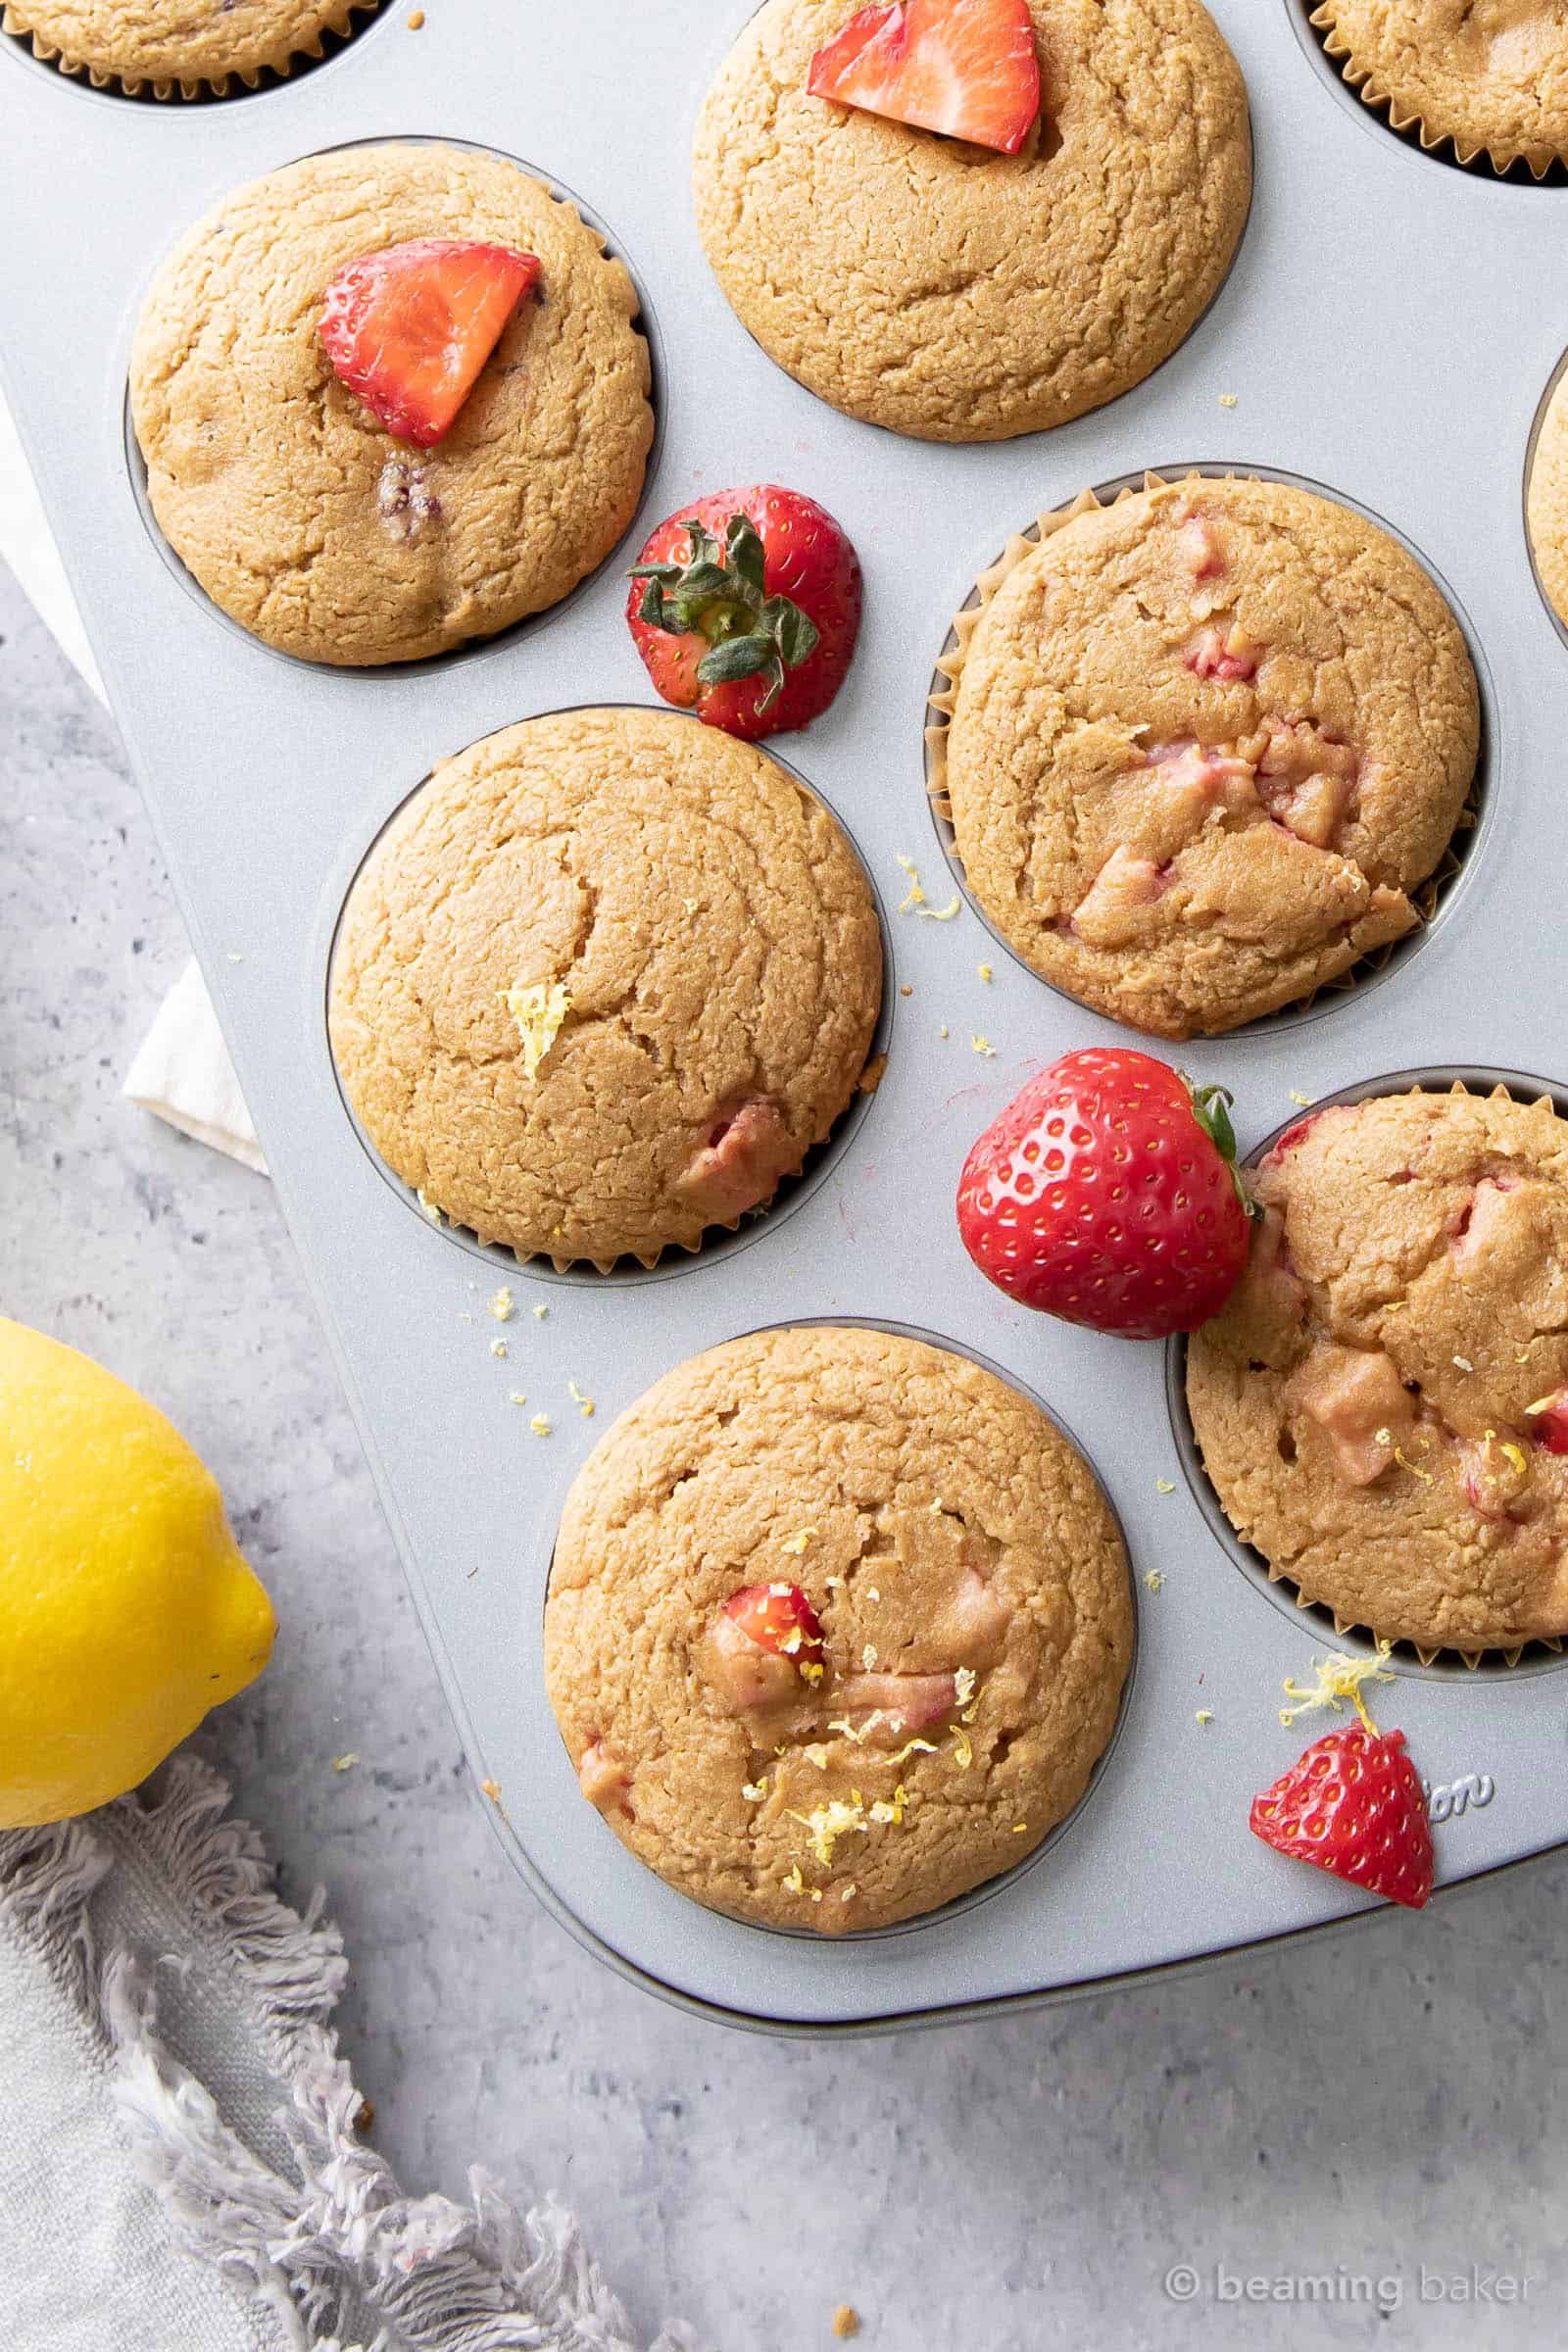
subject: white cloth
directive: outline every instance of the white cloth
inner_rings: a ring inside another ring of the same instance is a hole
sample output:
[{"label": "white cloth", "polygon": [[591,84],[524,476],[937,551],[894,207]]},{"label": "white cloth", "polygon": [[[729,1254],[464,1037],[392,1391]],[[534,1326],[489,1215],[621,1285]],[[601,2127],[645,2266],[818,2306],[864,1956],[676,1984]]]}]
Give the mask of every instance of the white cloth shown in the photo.
[{"label": "white cloth", "polygon": [[[228,1815],[225,1784],[187,1750],[142,1791],[55,1829],[0,1831],[0,2345],[18,2352],[637,2352],[625,2315],[565,2213],[552,2203],[524,2213],[480,2170],[469,2174],[469,2201],[406,2196],[367,2133],[370,2117],[333,2036],[331,2017],[348,1972],[340,1937],[314,1901],[301,1918],[276,1898],[272,1869],[254,1831]],[[651,2352],[692,2352],[685,2330],[667,2328]]]},{"label": "white cloth", "polygon": [[[128,1073],[123,1092],[134,1102],[183,1132],[265,1174],[266,1165],[200,970],[192,959],[166,999]],[[0,553],[44,622],[100,702],[105,700],[103,687],[14,422],[0,396]]]}]

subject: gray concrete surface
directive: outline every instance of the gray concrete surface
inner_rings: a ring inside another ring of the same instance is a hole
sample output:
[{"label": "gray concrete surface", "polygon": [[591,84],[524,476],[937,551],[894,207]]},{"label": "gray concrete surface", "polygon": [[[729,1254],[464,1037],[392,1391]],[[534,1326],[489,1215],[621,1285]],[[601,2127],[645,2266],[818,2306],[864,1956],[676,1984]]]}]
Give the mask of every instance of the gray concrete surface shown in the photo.
[{"label": "gray concrete surface", "polygon": [[[1050,2345],[1535,2345],[1560,2341],[1568,2114],[1554,2106],[1563,2052],[1561,1936],[1568,1865],[1542,1867],[1420,1917],[1379,1917],[1346,1939],[1064,2010],[866,2044],[788,2045],[696,2024],[624,1985],[577,1949],[510,1875],[476,1807],[326,1350],[268,1185],[129,1109],[117,1091],[133,1046],[185,954],[178,914],[112,729],[0,571],[0,1308],[94,1352],[167,1407],[220,1473],[244,1541],[278,1600],[284,1630],[274,1666],[202,1736],[276,1851],[294,1896],[324,1881],[355,1963],[342,2020],[347,2046],[378,2108],[377,2136],[412,2186],[460,2187],[469,2161],[575,2205],[640,2326],[681,2313],[721,2352],[804,2352],[828,2344],[834,2304],[857,2304],[874,2352],[1037,2352]],[[1529,2280],[1525,2301],[1455,2301],[1501,2278]],[[1384,2311],[1354,2295],[1356,2278],[1385,2284]]]}]

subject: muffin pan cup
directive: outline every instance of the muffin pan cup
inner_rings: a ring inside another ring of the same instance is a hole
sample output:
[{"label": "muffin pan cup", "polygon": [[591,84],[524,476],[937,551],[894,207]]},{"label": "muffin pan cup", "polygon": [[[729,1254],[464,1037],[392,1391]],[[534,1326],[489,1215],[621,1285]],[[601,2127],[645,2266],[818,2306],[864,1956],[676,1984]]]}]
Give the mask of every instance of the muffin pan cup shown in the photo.
[{"label": "muffin pan cup", "polygon": [[[1534,586],[1519,506],[1531,420],[1568,336],[1563,193],[1438,167],[1403,146],[1315,71],[1283,4],[1210,0],[1249,80],[1258,162],[1253,214],[1228,285],[1187,344],[1136,392],[1050,436],[982,447],[916,445],[836,416],[772,368],[729,313],[700,255],[687,189],[690,123],[749,0],[627,11],[619,0],[520,15],[508,0],[430,0],[424,29],[376,21],[324,69],[220,108],[115,105],[0,42],[6,376],[116,710],[361,1427],[418,1608],[491,1821],[512,1861],[571,1932],[633,1979],[704,2014],[768,2030],[858,2033],[978,2013],[1129,1981],[1366,1913],[1364,1898],[1250,1838],[1247,1807],[1318,1728],[1278,1724],[1283,1678],[1305,1678],[1328,1630],[1276,1606],[1237,1570],[1183,1476],[1158,1348],[1108,1341],[1016,1309],[971,1268],[954,1225],[953,1197],[967,1146],[1035,1066],[1073,1046],[1130,1041],[1004,956],[964,904],[948,922],[898,911],[914,862],[934,911],[954,895],[927,813],[922,738],[934,660],[968,588],[1023,520],[1147,468],[1267,466],[1360,503],[1404,534],[1456,596],[1491,677],[1487,819],[1421,953],[1291,1021],[1167,1053],[1199,1078],[1231,1085],[1246,1152],[1309,1101],[1399,1068],[1500,1067],[1566,1081],[1555,889],[1568,864],[1568,657]],[[774,477],[819,497],[856,539],[868,575],[860,654],[833,710],[778,749],[840,815],[890,908],[890,1061],[878,1092],[819,1181],[773,1227],[633,1283],[486,1262],[459,1237],[411,1215],[346,1117],[326,1042],[324,983],[340,904],[368,844],[436,760],[515,719],[561,706],[648,699],[612,563],[549,626],[397,673],[328,673],[278,661],[195,603],[145,529],[125,461],[124,371],[136,308],[165,252],[227,188],[313,149],[413,132],[494,145],[580,194],[630,251],[662,337],[662,435],[644,514],[666,514],[702,490]],[[910,1325],[985,1357],[1069,1423],[1114,1500],[1139,1581],[1140,1656],[1119,1738],[1065,1834],[985,1900],[892,1936],[840,1943],[757,1930],[703,1912],[639,1867],[582,1800],[545,1698],[539,1651],[543,1594],[564,1492],[607,1421],[677,1359],[749,1328],[842,1315]],[[1432,1785],[1440,1882],[1452,1886],[1568,1841],[1567,1682],[1545,1672],[1405,1674],[1374,1699]],[[503,1325],[485,1307],[505,1282],[516,1310]]]}]

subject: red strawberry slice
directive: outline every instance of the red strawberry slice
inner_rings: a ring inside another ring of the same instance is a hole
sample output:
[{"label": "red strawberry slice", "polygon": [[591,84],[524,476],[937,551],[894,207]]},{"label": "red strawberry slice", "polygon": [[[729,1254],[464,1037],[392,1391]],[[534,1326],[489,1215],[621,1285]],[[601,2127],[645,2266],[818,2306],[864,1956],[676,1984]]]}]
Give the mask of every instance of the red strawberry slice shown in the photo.
[{"label": "red strawberry slice", "polygon": [[1129,1049],[1092,1049],[1068,1054],[1036,1076],[976,1142],[964,1165],[957,1195],[957,1221],[964,1246],[980,1270],[1019,1302],[1103,1332],[1139,1339],[1194,1330],[1221,1308],[1240,1277],[1249,1254],[1250,1210],[1234,1165],[1235,1142],[1223,1089],[1195,1089],[1167,1064]]},{"label": "red strawberry slice", "polygon": [[334,372],[389,433],[427,449],[442,439],[470,392],[518,302],[537,283],[542,268],[536,257],[488,244],[459,240],[425,239],[403,242],[349,262],[326,286],[318,332]]},{"label": "red strawberry slice", "polygon": [[1434,1861],[1427,1807],[1419,1779],[1405,1751],[1401,1731],[1385,1734],[1359,1724],[1330,1733],[1312,1743],[1290,1770],[1252,1803],[1249,1822],[1253,1833],[1282,1854],[1302,1860],[1371,1893],[1415,1909],[1425,1906],[1433,1886]]},{"label": "red strawberry slice", "polygon": [[820,1663],[822,1651],[822,1628],[812,1606],[800,1587],[785,1582],[740,1589],[724,1603],[724,1614],[754,1642],[769,1652],[801,1662]]},{"label": "red strawberry slice", "polygon": [[1028,0],[896,0],[894,5],[864,8],[811,61],[808,85],[809,93],[908,124],[1016,155],[1041,111],[1041,88],[1033,20]]},{"label": "red strawberry slice", "polygon": [[804,726],[829,707],[848,672],[859,626],[862,587],[859,562],[843,528],[815,500],[778,485],[765,483],[704,497],[667,518],[653,532],[632,571],[626,619],[649,675],[662,699],[746,741]]},{"label": "red strawberry slice", "polygon": [[1527,1407],[1533,1439],[1549,1452],[1558,1455],[1568,1454],[1568,1390],[1559,1390]]}]

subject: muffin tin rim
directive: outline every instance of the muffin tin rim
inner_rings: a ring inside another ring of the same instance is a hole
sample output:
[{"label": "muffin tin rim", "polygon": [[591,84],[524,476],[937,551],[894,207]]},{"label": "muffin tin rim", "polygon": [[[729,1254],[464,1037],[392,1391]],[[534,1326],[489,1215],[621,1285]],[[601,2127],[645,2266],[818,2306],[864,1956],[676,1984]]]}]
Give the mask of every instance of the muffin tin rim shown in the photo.
[{"label": "muffin tin rim", "polygon": [[[391,662],[332,664],[271,645],[223,610],[202,585],[165,534],[152,507],[146,464],[135,429],[130,381],[130,343],[151,286],[175,247],[168,246],[136,296],[123,361],[123,392],[120,403],[126,482],[133,505],[152,548],[182,592],[209,617],[246,647],[289,668],[334,680],[396,686],[524,646],[600,583],[619,556],[645,536],[663,450],[670,384],[662,332],[643,275],[604,218],[567,183],[491,142],[430,131],[388,131],[327,142],[281,159],[261,172],[235,182],[184,226],[186,235],[235,192],[301,163],[362,147],[427,145],[451,147],[508,162],[567,209],[601,241],[603,254],[625,269],[639,305],[629,324],[647,347],[650,374],[647,402],[654,423],[637,503],[624,529],[602,559],[560,599],[489,635],[478,635],[438,653]],[[389,14],[398,0],[382,0]],[[387,438],[399,450],[409,445]]]},{"label": "muffin tin rim", "polygon": [[[1192,1500],[1221,1547],[1251,1589],[1298,1627],[1316,1630],[1325,1644],[1360,1658],[1376,1656],[1380,1645],[1370,1628],[1357,1625],[1340,1631],[1327,1604],[1301,1600],[1290,1576],[1272,1576],[1266,1557],[1237,1533],[1206,1471],[1187,1401],[1188,1334],[1177,1334],[1166,1343],[1164,1383],[1171,1437]],[[1419,1092],[1445,1098],[1456,1091],[1484,1101],[1501,1087],[1522,1105],[1549,1098],[1559,1117],[1568,1118],[1568,1085],[1495,1064],[1422,1064],[1356,1081],[1296,1108],[1249,1152],[1241,1165],[1252,1170],[1290,1130],[1328,1108]],[[1495,1685],[1531,1681],[1568,1668],[1568,1638],[1555,1655],[1547,1642],[1536,1637],[1521,1644],[1513,1663],[1502,1644],[1468,1653],[1446,1644],[1425,1655],[1403,1638],[1392,1642],[1386,1664],[1400,1677],[1442,1684],[1485,1682]]]}]

